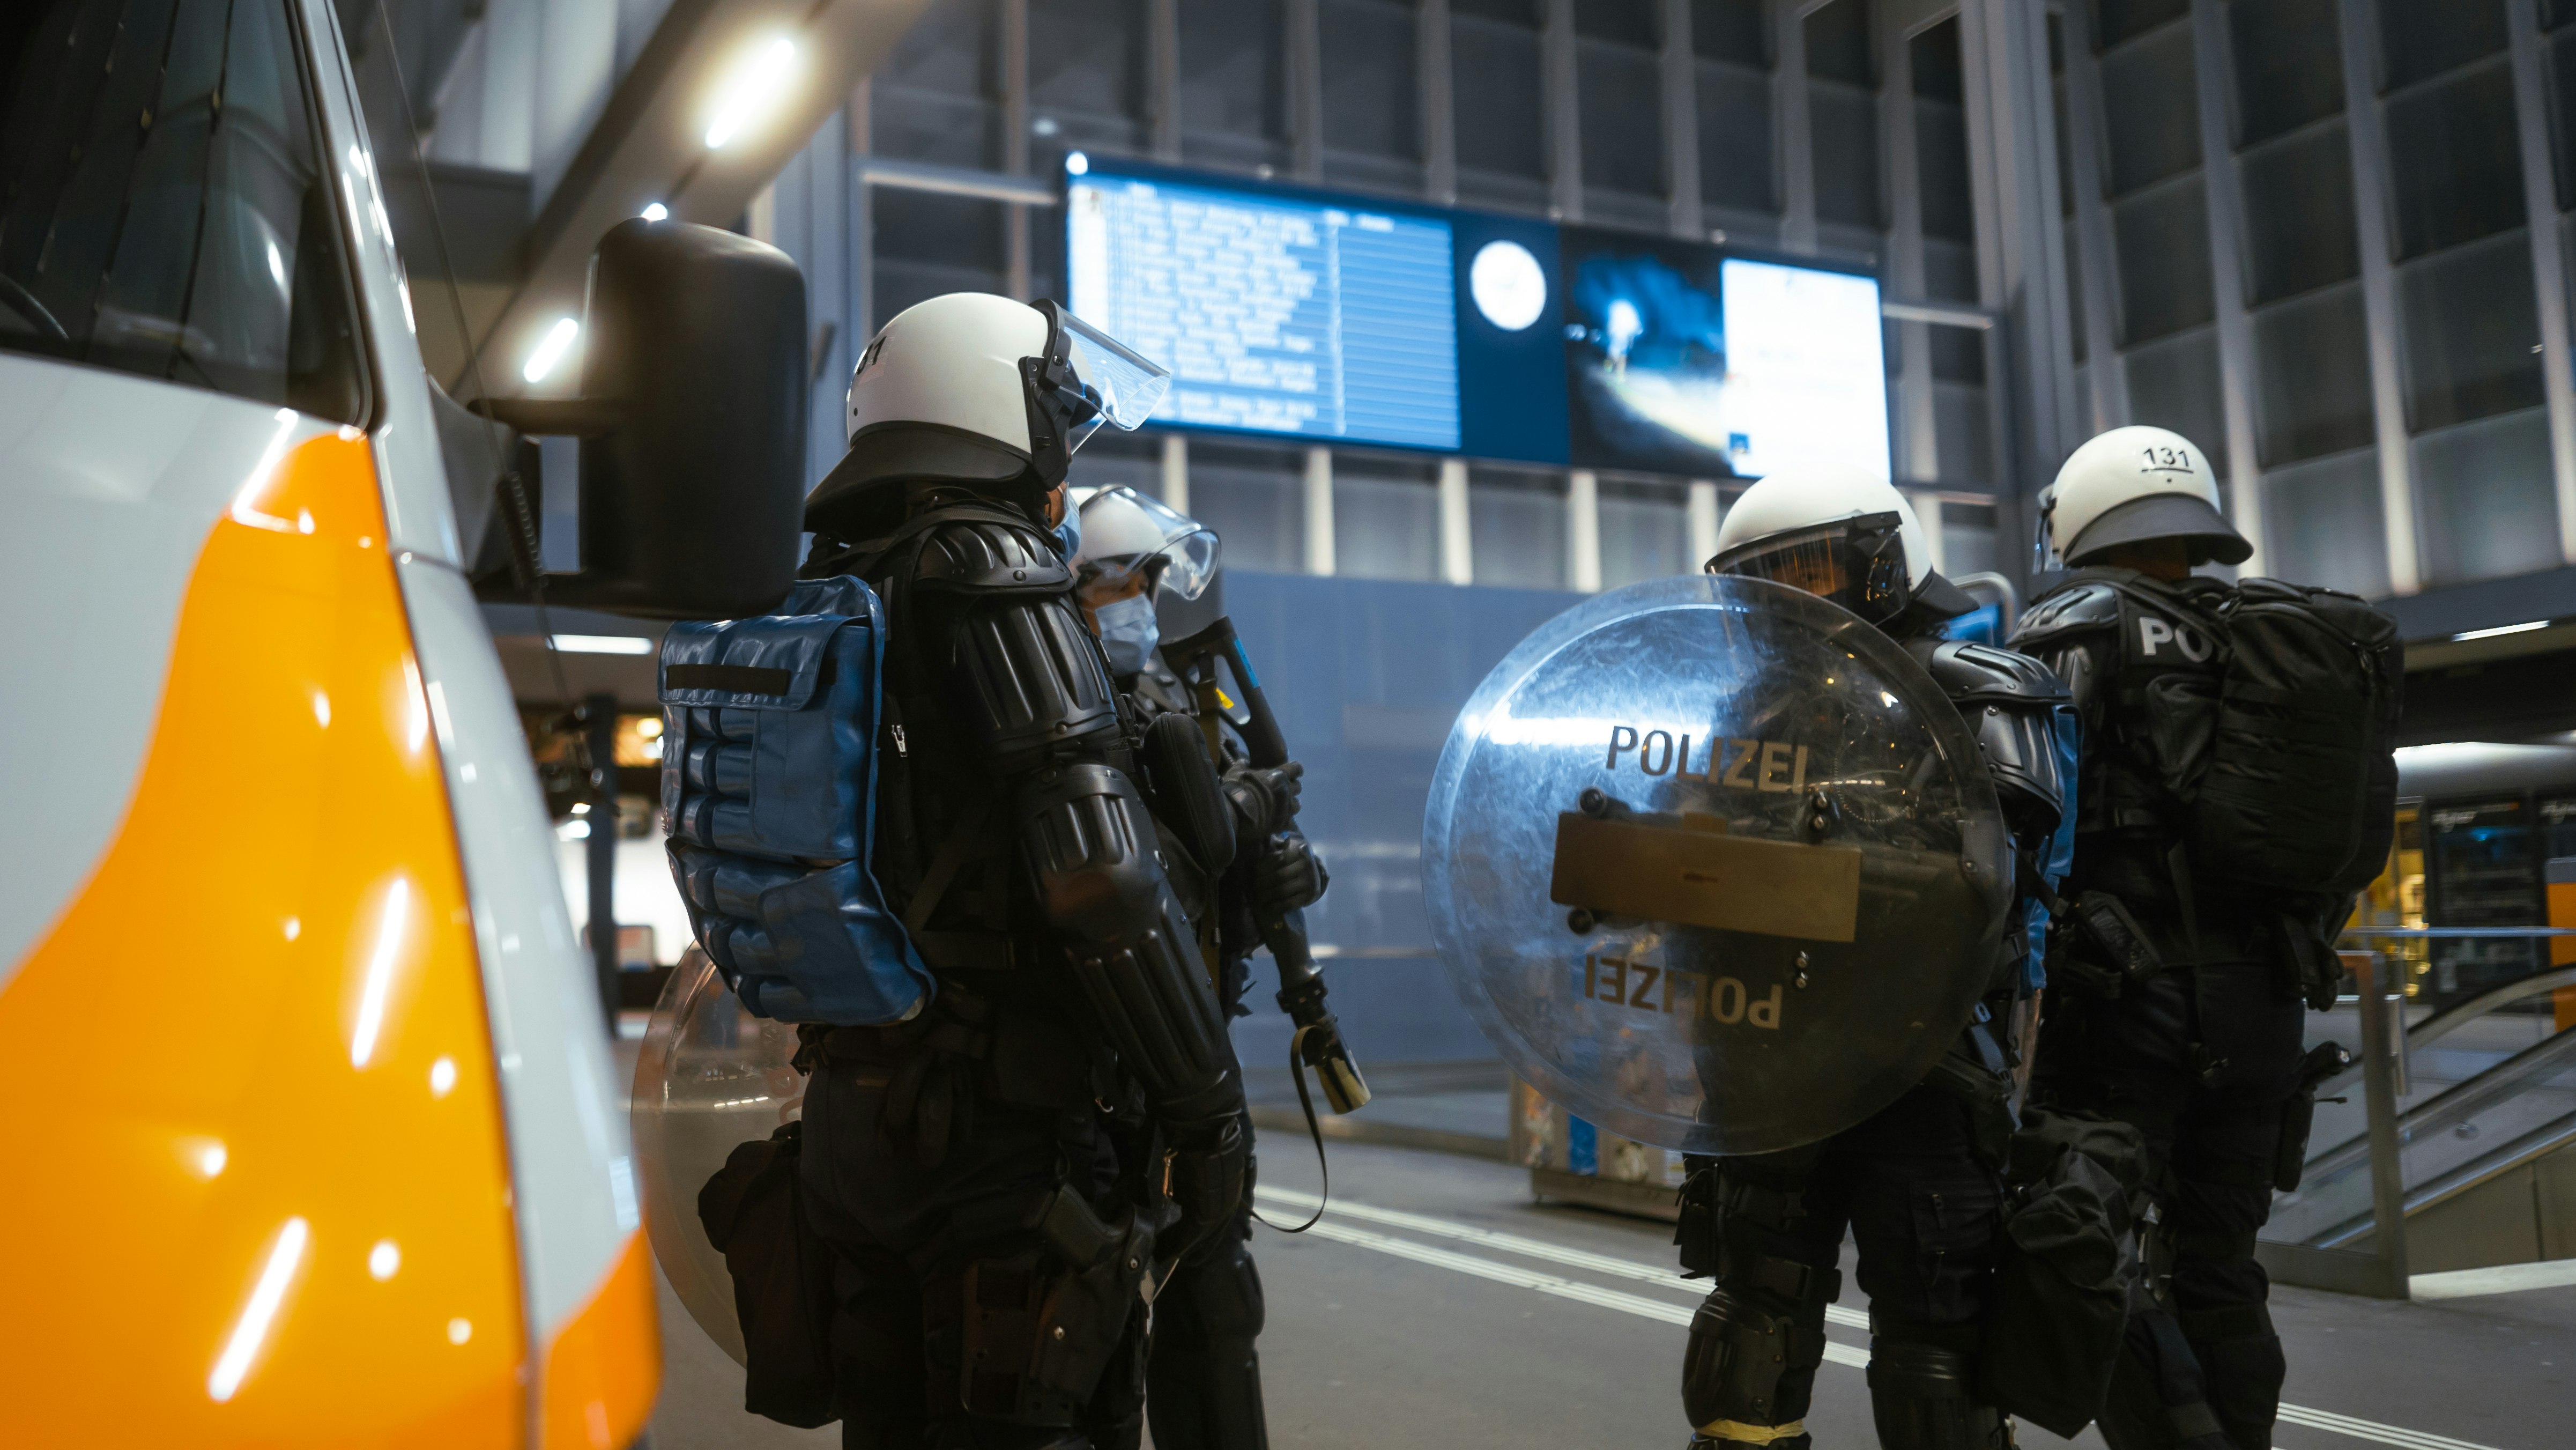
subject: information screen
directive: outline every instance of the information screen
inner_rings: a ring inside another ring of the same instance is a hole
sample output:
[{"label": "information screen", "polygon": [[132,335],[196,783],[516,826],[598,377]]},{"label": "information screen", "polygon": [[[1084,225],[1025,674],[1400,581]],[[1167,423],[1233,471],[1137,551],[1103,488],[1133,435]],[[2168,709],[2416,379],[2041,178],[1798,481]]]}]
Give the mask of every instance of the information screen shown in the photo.
[{"label": "information screen", "polygon": [[1792,465],[1831,464],[1859,468],[1883,479],[1891,476],[1879,287],[1868,275],[1726,255],[1703,246],[1569,227],[1562,243],[1572,462],[1587,466],[1754,479]]},{"label": "information screen", "polygon": [[1087,173],[1067,178],[1067,273],[1070,309],[1173,371],[1174,385],[1154,422],[1448,451],[1462,447],[1453,228],[1438,218],[1145,177]]}]

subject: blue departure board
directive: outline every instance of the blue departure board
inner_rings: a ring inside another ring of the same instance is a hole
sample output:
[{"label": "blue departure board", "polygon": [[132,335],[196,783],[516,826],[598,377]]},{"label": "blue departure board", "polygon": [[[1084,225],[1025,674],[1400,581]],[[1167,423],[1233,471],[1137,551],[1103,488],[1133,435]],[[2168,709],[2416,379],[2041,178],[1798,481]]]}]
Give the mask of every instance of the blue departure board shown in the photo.
[{"label": "blue departure board", "polygon": [[1449,451],[1461,448],[1455,242],[1451,224],[1436,217],[1142,176],[1085,174],[1067,177],[1066,298],[1072,311],[1174,371],[1174,388],[1153,419],[1156,423]]}]

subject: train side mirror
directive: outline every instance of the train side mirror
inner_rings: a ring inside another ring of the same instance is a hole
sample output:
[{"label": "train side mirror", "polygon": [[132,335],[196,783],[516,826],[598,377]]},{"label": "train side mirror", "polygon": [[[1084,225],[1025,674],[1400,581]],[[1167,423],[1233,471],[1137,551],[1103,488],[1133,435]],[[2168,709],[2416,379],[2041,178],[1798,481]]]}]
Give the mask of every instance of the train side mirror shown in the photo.
[{"label": "train side mirror", "polygon": [[805,481],[807,406],[804,283],[794,261],[774,247],[717,228],[631,218],[604,236],[592,259],[580,399],[495,399],[482,409],[522,434],[580,435],[580,571],[547,576],[547,602],[652,618],[733,618],[765,613],[783,598],[795,578]]}]

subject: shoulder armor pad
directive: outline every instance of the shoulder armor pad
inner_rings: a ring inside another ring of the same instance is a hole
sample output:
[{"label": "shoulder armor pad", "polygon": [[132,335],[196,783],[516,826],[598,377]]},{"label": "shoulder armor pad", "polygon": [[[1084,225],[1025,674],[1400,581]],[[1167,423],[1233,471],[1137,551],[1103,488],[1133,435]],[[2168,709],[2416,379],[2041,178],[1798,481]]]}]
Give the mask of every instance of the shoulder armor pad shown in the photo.
[{"label": "shoulder armor pad", "polygon": [[1043,535],[1032,526],[977,519],[960,519],[933,527],[921,548],[914,580],[916,586],[972,593],[1021,594],[1053,594],[1067,591],[1073,583],[1072,570]]},{"label": "shoulder armor pad", "polygon": [[2121,594],[2114,584],[2098,579],[2071,580],[2034,601],[2022,617],[2013,635],[2014,645],[2087,630],[2117,628]]},{"label": "shoulder armor pad", "polygon": [[2053,671],[2038,660],[2014,650],[1967,641],[1944,641],[1932,649],[1923,661],[1935,681],[1952,701],[1995,703],[2019,702],[2040,707],[2069,701],[2069,690]]}]

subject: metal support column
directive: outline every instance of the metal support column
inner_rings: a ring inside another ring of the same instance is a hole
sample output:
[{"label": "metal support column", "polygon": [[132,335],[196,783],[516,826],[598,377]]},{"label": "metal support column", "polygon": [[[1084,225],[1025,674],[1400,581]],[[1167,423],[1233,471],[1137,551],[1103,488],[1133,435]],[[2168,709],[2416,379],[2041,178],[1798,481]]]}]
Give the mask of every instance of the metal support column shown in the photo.
[{"label": "metal support column", "polygon": [[1715,555],[1722,514],[1718,485],[1711,480],[1691,480],[1688,486],[1686,520],[1690,552],[1688,562],[1691,571],[1697,572]]},{"label": "metal support column", "polygon": [[1304,460],[1303,487],[1305,535],[1304,552],[1307,573],[1318,576],[1331,576],[1337,572],[1336,538],[1331,450],[1322,446],[1306,449]]},{"label": "metal support column", "polygon": [[[1028,0],[1000,0],[997,65],[1002,117],[1001,169],[1012,176],[1027,176],[1030,166],[1030,106],[1028,68]],[[1029,207],[1015,205],[1005,205],[1007,290],[1012,297],[1029,301],[1032,287],[1031,222]]]},{"label": "metal support column", "polygon": [[2191,0],[2199,136],[2219,361],[2220,396],[2226,445],[2230,519],[2255,549],[2240,568],[2246,576],[2264,573],[2265,543],[2261,465],[2253,412],[2255,381],[2243,253],[2242,204],[2228,100],[2233,93],[2232,54],[2227,17],[2219,0]]},{"label": "metal support column", "polygon": [[2402,595],[2419,592],[2421,577],[2410,442],[2404,401],[2390,229],[2389,172],[2375,60],[2376,6],[2373,0],[2339,0],[2338,17],[2352,179],[2389,577],[2391,592]]},{"label": "metal support column", "polygon": [[1583,216],[1583,188],[1580,139],[1579,96],[1574,0],[1544,0],[1544,23],[1542,35],[1542,68],[1549,167],[1551,216],[1564,221],[1580,221]]},{"label": "metal support column", "polygon": [[576,714],[591,765],[585,851],[588,933],[598,990],[610,1035],[615,1036],[620,1000],[620,958],[614,900],[615,860],[618,837],[617,775],[614,758],[619,706],[614,694],[598,694],[586,697]]},{"label": "metal support column", "polygon": [[2566,265],[2560,243],[2559,211],[2551,163],[2552,143],[2544,76],[2544,49],[2535,0],[2506,0],[2517,118],[2550,433],[2552,468],[2562,559],[2576,564],[2576,366],[2571,366]]},{"label": "metal support column", "polygon": [[2372,1244],[2381,1265],[2384,1297],[2407,1298],[2410,1275],[2405,1210],[2403,1163],[2395,1085],[2398,1060],[2403,1051],[2402,998],[2392,989],[2390,963],[2378,952],[2355,958],[2365,1064],[2364,1078],[2374,1221]]},{"label": "metal support column", "polygon": [[1787,251],[1812,254],[1817,248],[1817,207],[1814,180],[1812,115],[1804,41],[1804,18],[1812,6],[1799,0],[1768,0],[1770,25],[1774,35],[1773,122],[1781,181],[1780,194],[1783,206],[1781,245]]},{"label": "metal support column", "polygon": [[1175,162],[1181,160],[1180,75],[1178,0],[1149,0],[1148,19],[1149,92],[1148,103],[1152,155],[1158,161]]},{"label": "metal support column", "polygon": [[2022,538],[2029,525],[2028,497],[2072,449],[2077,430],[2051,87],[2044,9],[2036,0],[1966,0],[1960,14],[1981,304],[2001,315],[2001,325],[1988,332],[1987,361],[2000,471],[1995,494],[1999,538]]},{"label": "metal support column", "polygon": [[1176,512],[1186,515],[1190,514],[1190,499],[1187,438],[1177,432],[1162,436],[1160,463],[1160,500]]},{"label": "metal support column", "polygon": [[1321,180],[1324,144],[1322,70],[1318,0],[1284,0],[1286,79],[1293,176],[1304,181]]},{"label": "metal support column", "polygon": [[1663,0],[1659,61],[1669,231],[1678,238],[1705,241],[1707,230],[1701,200],[1696,91],[1696,57],[1693,40],[1691,0]]},{"label": "metal support column", "polygon": [[1450,458],[1441,461],[1438,477],[1439,533],[1442,579],[1453,585],[1473,584],[1472,517],[1467,463],[1462,459]]},{"label": "metal support column", "polygon": [[850,167],[848,232],[851,261],[850,302],[854,331],[851,356],[856,357],[873,337],[877,320],[873,287],[874,272],[872,187],[866,180],[862,164],[872,148],[872,82],[864,76],[850,89],[844,111],[848,134],[846,164]]},{"label": "metal support column", "polygon": [[[1888,242],[1888,279],[1895,297],[1908,302],[1925,301],[1926,283],[1919,142],[1912,79],[1912,36],[1894,16],[1882,10],[1876,13],[1881,74],[1882,167],[1887,178],[1891,220]],[[1938,426],[1928,323],[1917,319],[1899,321],[1895,421],[1895,471],[1900,479],[1931,483],[1940,476]]]},{"label": "metal support column", "polygon": [[1430,201],[1447,207],[1457,202],[1456,134],[1448,0],[1422,0],[1417,13],[1417,87],[1419,126],[1426,195]]},{"label": "metal support column", "polygon": [[1598,592],[1602,587],[1602,567],[1597,476],[1590,470],[1575,470],[1569,475],[1567,497],[1567,570],[1569,587],[1582,592]]},{"label": "metal support column", "polygon": [[2112,216],[2103,181],[2107,127],[2098,62],[2093,45],[2091,6],[2076,2],[2061,12],[2061,40],[2065,61],[2070,174],[2076,191],[2074,206],[2078,273],[2081,283],[2091,433],[2126,425],[2131,417],[2120,338]]}]

